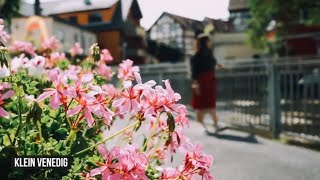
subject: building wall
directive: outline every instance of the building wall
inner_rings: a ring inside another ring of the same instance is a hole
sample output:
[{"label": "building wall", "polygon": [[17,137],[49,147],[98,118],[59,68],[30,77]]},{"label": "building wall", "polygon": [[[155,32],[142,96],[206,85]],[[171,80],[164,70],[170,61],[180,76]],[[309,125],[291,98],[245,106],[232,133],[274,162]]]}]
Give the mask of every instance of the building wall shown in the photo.
[{"label": "building wall", "polygon": [[251,46],[247,41],[248,36],[244,33],[215,33],[212,38],[213,40],[214,54],[216,58],[222,60],[243,59],[250,59],[254,56],[252,55],[258,54],[258,51],[252,47]]},{"label": "building wall", "polygon": [[33,31],[28,33],[27,29],[31,27],[32,24],[29,18],[12,18],[11,29],[12,30],[11,37],[12,41],[18,40],[19,41],[32,41],[36,47],[40,47],[42,41],[46,38],[52,36],[56,36],[61,42],[61,46],[59,51],[67,52],[73,46],[75,42],[79,42],[85,51],[87,55],[89,51],[89,48],[92,44],[97,42],[97,38],[95,33],[81,29],[78,27],[67,24],[60,22],[54,21],[53,18],[48,17],[46,18],[42,18],[38,19],[39,17],[34,20],[41,23],[38,24],[43,24],[43,27],[37,28]]},{"label": "building wall", "polygon": [[102,17],[103,22],[110,22],[112,19],[114,13],[116,9],[116,4],[112,6],[113,7],[107,9],[93,10],[78,12],[65,13],[57,15],[60,18],[64,19],[68,19],[71,17],[77,17],[77,23],[81,25],[85,25],[89,23],[89,14],[92,13],[100,13]]},{"label": "building wall", "polygon": [[62,45],[62,49],[66,51],[70,49],[77,42],[79,42],[84,50],[84,54],[89,54],[89,50],[91,45],[97,42],[97,38],[95,33],[83,30],[74,26],[71,26],[67,24],[55,21],[53,21],[53,25],[51,29],[51,34],[55,36],[60,40]]},{"label": "building wall", "polygon": [[104,32],[99,32],[97,33],[98,39],[98,44],[100,47],[101,48],[105,48],[109,50],[112,55],[114,59],[114,63],[120,62],[122,59],[122,54],[121,39],[121,35],[119,31],[108,31]]},{"label": "building wall", "polygon": [[159,43],[165,43],[163,44],[174,46],[180,49],[184,52],[185,52],[184,31],[180,25],[181,24],[176,23],[171,17],[166,16],[162,16],[162,18],[158,20],[156,24],[151,27],[150,32],[150,39],[158,42]]}]

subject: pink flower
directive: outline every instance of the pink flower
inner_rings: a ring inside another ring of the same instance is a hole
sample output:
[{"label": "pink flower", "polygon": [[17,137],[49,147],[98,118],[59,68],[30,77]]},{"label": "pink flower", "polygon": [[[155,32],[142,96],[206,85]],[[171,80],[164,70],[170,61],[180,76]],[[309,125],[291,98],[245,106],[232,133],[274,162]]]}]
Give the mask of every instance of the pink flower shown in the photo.
[{"label": "pink flower", "polygon": [[114,72],[113,72],[111,67],[104,64],[100,64],[98,67],[97,73],[101,76],[105,78],[110,81],[112,78],[114,74]]},{"label": "pink flower", "polygon": [[207,155],[202,152],[200,147],[198,144],[197,146],[193,146],[191,151],[187,153],[185,157],[185,161],[184,165],[179,167],[180,168],[172,168],[168,167],[168,168],[157,167],[157,169],[161,174],[160,179],[170,180],[173,179],[196,179],[213,180],[213,176],[210,173],[210,168],[212,164],[212,157]]},{"label": "pink flower", "polygon": [[11,85],[7,83],[3,83],[1,84],[0,85],[0,117],[8,118],[9,115],[8,112],[3,109],[3,105],[5,104],[4,100],[7,99],[15,94],[13,90],[9,90],[11,87]]},{"label": "pink flower", "polygon": [[38,77],[44,74],[45,72],[44,66],[45,66],[46,61],[44,57],[42,56],[37,56],[35,57],[29,61],[28,66],[28,73],[31,77],[32,76]]},{"label": "pink flower", "polygon": [[102,146],[98,146],[98,152],[102,155],[105,160],[105,163],[97,163],[101,166],[97,168],[90,171],[90,176],[92,177],[100,174],[102,175],[102,179],[111,180],[124,179],[133,180],[137,179],[144,180],[148,179],[145,174],[145,170],[148,164],[148,160],[146,155],[142,153],[136,148],[130,145],[126,145],[126,146],[120,149],[119,147],[115,147],[109,152],[106,148]]},{"label": "pink flower", "polygon": [[4,31],[3,19],[0,18],[0,41],[7,42],[7,40],[8,40],[10,36]]},{"label": "pink flower", "polygon": [[144,114],[145,116],[152,115],[156,115],[163,110],[163,106],[165,103],[165,99],[162,94],[158,93],[156,90],[149,88],[150,89],[145,89],[142,94],[143,98],[143,99],[145,103],[143,103],[143,108],[145,113]]},{"label": "pink flower", "polygon": [[178,106],[177,110],[177,114],[178,114],[176,118],[175,116],[175,122],[178,124],[183,125],[181,126],[187,125],[189,128],[189,119],[187,117],[188,112],[186,106],[182,105]]},{"label": "pink flower", "polygon": [[[68,110],[67,113],[68,117],[71,117],[81,112],[82,112],[84,116],[83,116],[86,120],[90,128],[94,126],[93,125],[95,121],[92,114],[94,114],[98,116],[99,117],[104,117],[107,124],[109,124],[112,118],[113,114],[108,108],[105,104],[101,104],[104,102],[103,97],[100,97],[100,92],[93,92],[85,93],[92,88],[93,88],[91,84],[90,84],[93,80],[93,73],[83,75],[80,79],[77,79],[74,81],[75,85],[75,90],[77,95],[76,100],[78,104],[74,107]],[[95,95],[99,94],[97,99]],[[100,88],[98,91],[102,91]]]},{"label": "pink flower", "polygon": [[133,61],[132,61],[128,59],[126,60],[125,60],[119,65],[118,74],[118,78],[123,81],[128,80],[134,80],[136,75],[135,74],[135,73],[139,73],[140,70],[138,66],[131,66],[133,65]]},{"label": "pink flower", "polygon": [[31,67],[40,68],[44,68],[46,61],[44,57],[42,56],[37,56],[32,59],[31,60],[29,64],[29,68],[31,65]]},{"label": "pink flower", "polygon": [[35,53],[36,48],[30,43],[21,41],[14,41],[12,45],[9,48],[10,51],[13,52],[17,52],[26,53],[33,56],[37,53]]},{"label": "pink flower", "polygon": [[77,55],[81,55],[83,52],[83,48],[82,50],[81,46],[79,42],[76,42],[74,45],[69,51],[72,57],[76,56]]},{"label": "pink flower", "polygon": [[178,169],[176,169],[169,167],[164,168],[158,167],[157,170],[161,172],[161,176],[160,179],[163,180],[168,180],[179,179],[179,177],[180,173]]},{"label": "pink flower", "polygon": [[109,97],[115,98],[113,97],[117,96],[115,95],[118,94],[118,90],[111,84],[104,84],[104,86],[103,84],[101,88],[103,88],[101,89],[108,93]]},{"label": "pink flower", "polygon": [[8,68],[4,65],[4,66],[1,67],[0,65],[0,78],[8,77],[10,74],[10,72]]},{"label": "pink flower", "polygon": [[60,45],[60,44],[59,40],[54,36],[51,36],[51,37],[46,39],[42,44],[41,47],[44,49],[51,49],[53,51],[59,50],[58,49]]},{"label": "pink flower", "polygon": [[65,59],[65,54],[63,53],[53,52],[55,53],[51,53],[49,59],[48,57],[46,63],[46,67],[47,67],[51,68],[55,66],[56,63],[60,60]]},{"label": "pink flower", "polygon": [[75,115],[83,111],[84,117],[86,119],[89,128],[93,127],[95,121],[92,115],[92,113],[97,115],[101,117],[101,112],[99,106],[93,103],[95,99],[94,97],[88,95],[82,94],[82,97],[78,98],[77,100],[79,104],[73,108],[68,110],[67,112],[67,116],[70,117]]},{"label": "pink flower", "polygon": [[159,93],[162,94],[165,99],[164,110],[168,112],[178,112],[178,108],[182,105],[177,104],[177,103],[181,98],[180,94],[174,92],[172,88],[171,87],[169,80],[165,80],[164,82],[165,82],[166,89],[164,89],[160,86],[159,85],[156,89],[158,94]]},{"label": "pink flower", "polygon": [[114,100],[112,105],[114,105],[112,106],[119,109],[119,110],[122,114],[128,112],[138,112],[140,108],[139,99],[141,92],[137,89],[134,87],[129,87],[125,89],[124,89],[119,98]]},{"label": "pink flower", "polygon": [[108,96],[110,95],[109,92],[103,90],[101,87],[97,86],[89,85],[90,89],[92,89],[92,91],[88,93],[88,94],[96,96],[96,98],[94,102],[92,103],[94,104],[99,108],[100,114],[99,113],[95,113],[100,117],[103,117],[104,119],[105,125],[106,123],[109,127],[112,119],[115,114],[114,112],[109,109],[111,98],[112,100],[113,96]]},{"label": "pink flower", "polygon": [[26,56],[25,58],[25,54],[22,54],[18,57],[14,57],[11,62],[11,68],[13,72],[13,73],[17,73],[20,68],[27,68],[29,65],[29,60]]},{"label": "pink flower", "polygon": [[71,73],[77,75],[75,74],[80,74],[82,70],[82,67],[80,66],[74,65],[70,65],[69,64],[68,69],[67,71]]},{"label": "pink flower", "polygon": [[196,174],[201,176],[206,180],[213,180],[213,178],[211,174],[210,173],[210,168],[212,165],[213,158],[211,156],[207,155],[201,151],[201,149],[200,145],[196,145],[192,150],[191,152],[187,152],[186,156],[185,157],[185,161],[183,169],[181,170],[181,174],[185,175],[187,177],[191,177]]},{"label": "pink flower", "polygon": [[114,59],[113,58],[110,53],[108,49],[103,49],[102,51],[101,49],[100,60],[104,62],[106,62],[104,63],[110,62]]},{"label": "pink flower", "polygon": [[57,109],[62,103],[65,106],[67,106],[67,102],[68,96],[74,98],[76,97],[76,93],[74,89],[68,86],[64,81],[67,75],[63,74],[57,70],[52,70],[48,72],[48,75],[52,82],[54,86],[54,88],[46,88],[44,91],[37,99],[38,102],[43,100],[49,97],[51,97],[50,105],[53,109]]}]

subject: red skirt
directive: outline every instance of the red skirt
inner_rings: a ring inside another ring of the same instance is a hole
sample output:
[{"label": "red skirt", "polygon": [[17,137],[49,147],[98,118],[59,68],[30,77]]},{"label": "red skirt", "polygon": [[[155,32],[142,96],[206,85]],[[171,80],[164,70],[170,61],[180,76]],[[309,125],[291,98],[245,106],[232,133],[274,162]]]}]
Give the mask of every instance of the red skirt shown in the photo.
[{"label": "red skirt", "polygon": [[196,94],[194,89],[193,88],[192,93],[191,106],[195,109],[203,109],[216,108],[216,80],[214,72],[204,72],[200,74],[197,80],[199,84],[199,88],[200,94]]}]

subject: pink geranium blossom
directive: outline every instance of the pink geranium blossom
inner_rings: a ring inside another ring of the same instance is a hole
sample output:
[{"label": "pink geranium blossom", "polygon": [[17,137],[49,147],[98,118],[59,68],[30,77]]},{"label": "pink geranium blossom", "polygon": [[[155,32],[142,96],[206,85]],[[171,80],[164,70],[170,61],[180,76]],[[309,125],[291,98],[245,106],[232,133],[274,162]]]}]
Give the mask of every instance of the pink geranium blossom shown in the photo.
[{"label": "pink geranium blossom", "polygon": [[[139,96],[141,95],[141,91],[138,89],[129,85],[128,86],[128,87],[124,89],[119,98],[115,99],[112,105],[114,106],[112,107],[118,108],[121,113],[134,112],[138,112],[141,106],[139,103]],[[126,83],[128,82],[123,82]]]},{"label": "pink geranium blossom", "polygon": [[53,68],[59,60],[65,59],[65,54],[63,53],[53,52],[55,53],[51,53],[49,57],[47,59],[46,63],[46,67],[51,68]]},{"label": "pink geranium blossom", "polygon": [[44,74],[45,73],[45,69],[44,69],[46,61],[44,57],[42,56],[37,56],[35,57],[29,61],[28,66],[28,73],[30,76],[34,76],[38,77]]},{"label": "pink geranium blossom", "polygon": [[52,36],[46,39],[45,40],[41,45],[42,48],[45,49],[51,49],[53,51],[59,50],[58,49],[60,45],[60,41],[54,36]]},{"label": "pink geranium blossom", "polygon": [[110,53],[108,49],[103,49],[102,51],[101,49],[100,60],[102,61],[108,63],[106,62],[110,62],[114,59],[113,58]]},{"label": "pink geranium blossom", "polygon": [[[71,117],[81,112],[82,112],[84,116],[83,116],[86,120],[90,128],[94,126],[93,125],[95,121],[92,114],[94,114],[98,116],[99,117],[104,117],[106,121],[107,124],[109,124],[113,115],[111,111],[107,108],[101,104],[100,105],[99,99],[97,100],[95,96],[95,95],[100,93],[85,93],[91,88],[90,84],[93,80],[93,75],[90,73],[82,76],[81,78],[75,79],[74,84],[75,82],[75,90],[77,95],[76,99],[77,103],[77,105],[67,111],[68,118],[69,117]],[[79,121],[79,119],[76,120]]]},{"label": "pink geranium blossom", "polygon": [[8,68],[4,65],[4,66],[1,67],[0,65],[0,78],[8,77],[10,74],[10,72]]},{"label": "pink geranium blossom", "polygon": [[101,116],[101,112],[100,111],[99,106],[93,103],[95,99],[94,97],[83,94],[82,93],[82,97],[78,98],[77,100],[79,104],[73,108],[67,111],[68,118],[69,117],[73,116],[83,111],[84,117],[86,119],[89,128],[93,127],[95,121],[92,115],[92,113],[97,115],[100,116]]},{"label": "pink geranium blossom", "polygon": [[76,42],[74,45],[69,51],[72,57],[76,56],[77,55],[81,55],[83,52],[83,48],[82,50],[81,46],[79,42]]},{"label": "pink geranium blossom", "polygon": [[136,76],[136,73],[139,73],[140,70],[138,66],[133,66],[133,61],[128,59],[126,60],[125,60],[119,65],[118,74],[118,78],[123,81],[128,80],[134,80]]},{"label": "pink geranium blossom", "polygon": [[148,164],[148,160],[146,155],[142,153],[136,148],[134,146],[128,145],[122,148],[115,147],[109,152],[103,145],[98,146],[98,151],[104,159],[106,161],[103,163],[97,163],[101,166],[97,168],[90,171],[89,177],[92,177],[101,174],[103,179],[114,180],[121,179],[134,180],[138,179],[142,180],[146,180],[148,179],[145,173],[146,168]]},{"label": "pink geranium blossom", "polygon": [[0,117],[3,117],[8,118],[9,115],[8,112],[3,109],[3,105],[5,104],[4,100],[7,99],[15,94],[13,90],[10,90],[11,86],[9,83],[3,83],[1,84],[0,85]]},{"label": "pink geranium blossom", "polygon": [[29,65],[29,60],[26,56],[25,58],[25,54],[22,54],[18,57],[14,57],[11,61],[11,68],[13,72],[13,73],[17,73],[20,68],[24,69],[28,67]]},{"label": "pink geranium blossom", "polygon": [[41,101],[49,97],[51,97],[50,105],[53,109],[57,109],[62,103],[65,107],[67,106],[67,102],[68,96],[72,98],[74,98],[76,97],[76,93],[74,89],[68,86],[65,82],[65,81],[67,77],[65,74],[63,74],[57,70],[52,70],[48,72],[48,75],[52,82],[54,86],[54,88],[46,88],[42,94],[37,98],[37,101]]},{"label": "pink geranium blossom", "polygon": [[35,53],[36,48],[30,43],[28,42],[18,41],[14,41],[12,45],[9,48],[10,51],[13,52],[19,52],[28,54],[33,56],[37,53]]},{"label": "pink geranium blossom", "polygon": [[188,152],[187,153],[185,157],[185,161],[183,169],[181,170],[181,174],[182,174],[187,177],[191,177],[195,175],[199,175],[203,177],[203,179],[208,180],[213,180],[213,178],[209,171],[212,164],[213,158],[210,156],[201,151],[201,149],[200,145],[195,145],[197,146],[193,147],[192,151]]},{"label": "pink geranium blossom", "polygon": [[5,32],[7,31],[4,31],[3,19],[0,18],[0,41],[7,42],[7,40],[8,40],[10,36]]},{"label": "pink geranium blossom", "polygon": [[111,67],[104,64],[100,64],[98,67],[97,72],[98,74],[108,80],[111,80],[114,74],[114,72],[113,72]]}]

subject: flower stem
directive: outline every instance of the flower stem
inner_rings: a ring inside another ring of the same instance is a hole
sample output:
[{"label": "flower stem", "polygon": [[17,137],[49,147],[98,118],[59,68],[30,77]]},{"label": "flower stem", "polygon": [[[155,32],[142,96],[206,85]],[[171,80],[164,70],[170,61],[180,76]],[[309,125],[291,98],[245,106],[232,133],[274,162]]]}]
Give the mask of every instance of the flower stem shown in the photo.
[{"label": "flower stem", "polygon": [[21,108],[22,110],[21,103],[21,95],[20,97],[21,92],[21,88],[19,85],[18,98],[18,105],[16,105],[18,111],[19,123],[17,130],[15,133],[14,137],[13,144],[15,144],[16,140],[17,137],[20,132],[22,124],[22,115]]},{"label": "flower stem", "polygon": [[141,151],[145,151],[148,143],[154,134],[156,130],[157,124],[159,123],[161,114],[163,113],[163,111],[161,112],[160,113],[157,118],[157,120],[155,124],[153,124],[151,131],[148,138],[145,142],[141,150]]},{"label": "flower stem", "polygon": [[75,130],[71,129],[68,136],[65,141],[64,144],[65,145],[69,144],[68,143],[74,135],[76,132]]},{"label": "flower stem", "polygon": [[43,139],[42,133],[41,122],[39,121],[37,121],[37,126],[39,133],[39,137],[41,143]]},{"label": "flower stem", "polygon": [[74,156],[81,154],[96,147],[97,146],[108,141],[108,140],[112,139],[120,134],[124,132],[128,129],[129,129],[139,123],[139,120],[136,121],[130,125],[120,130],[114,134],[99,142],[89,147],[78,152],[73,155]]}]

